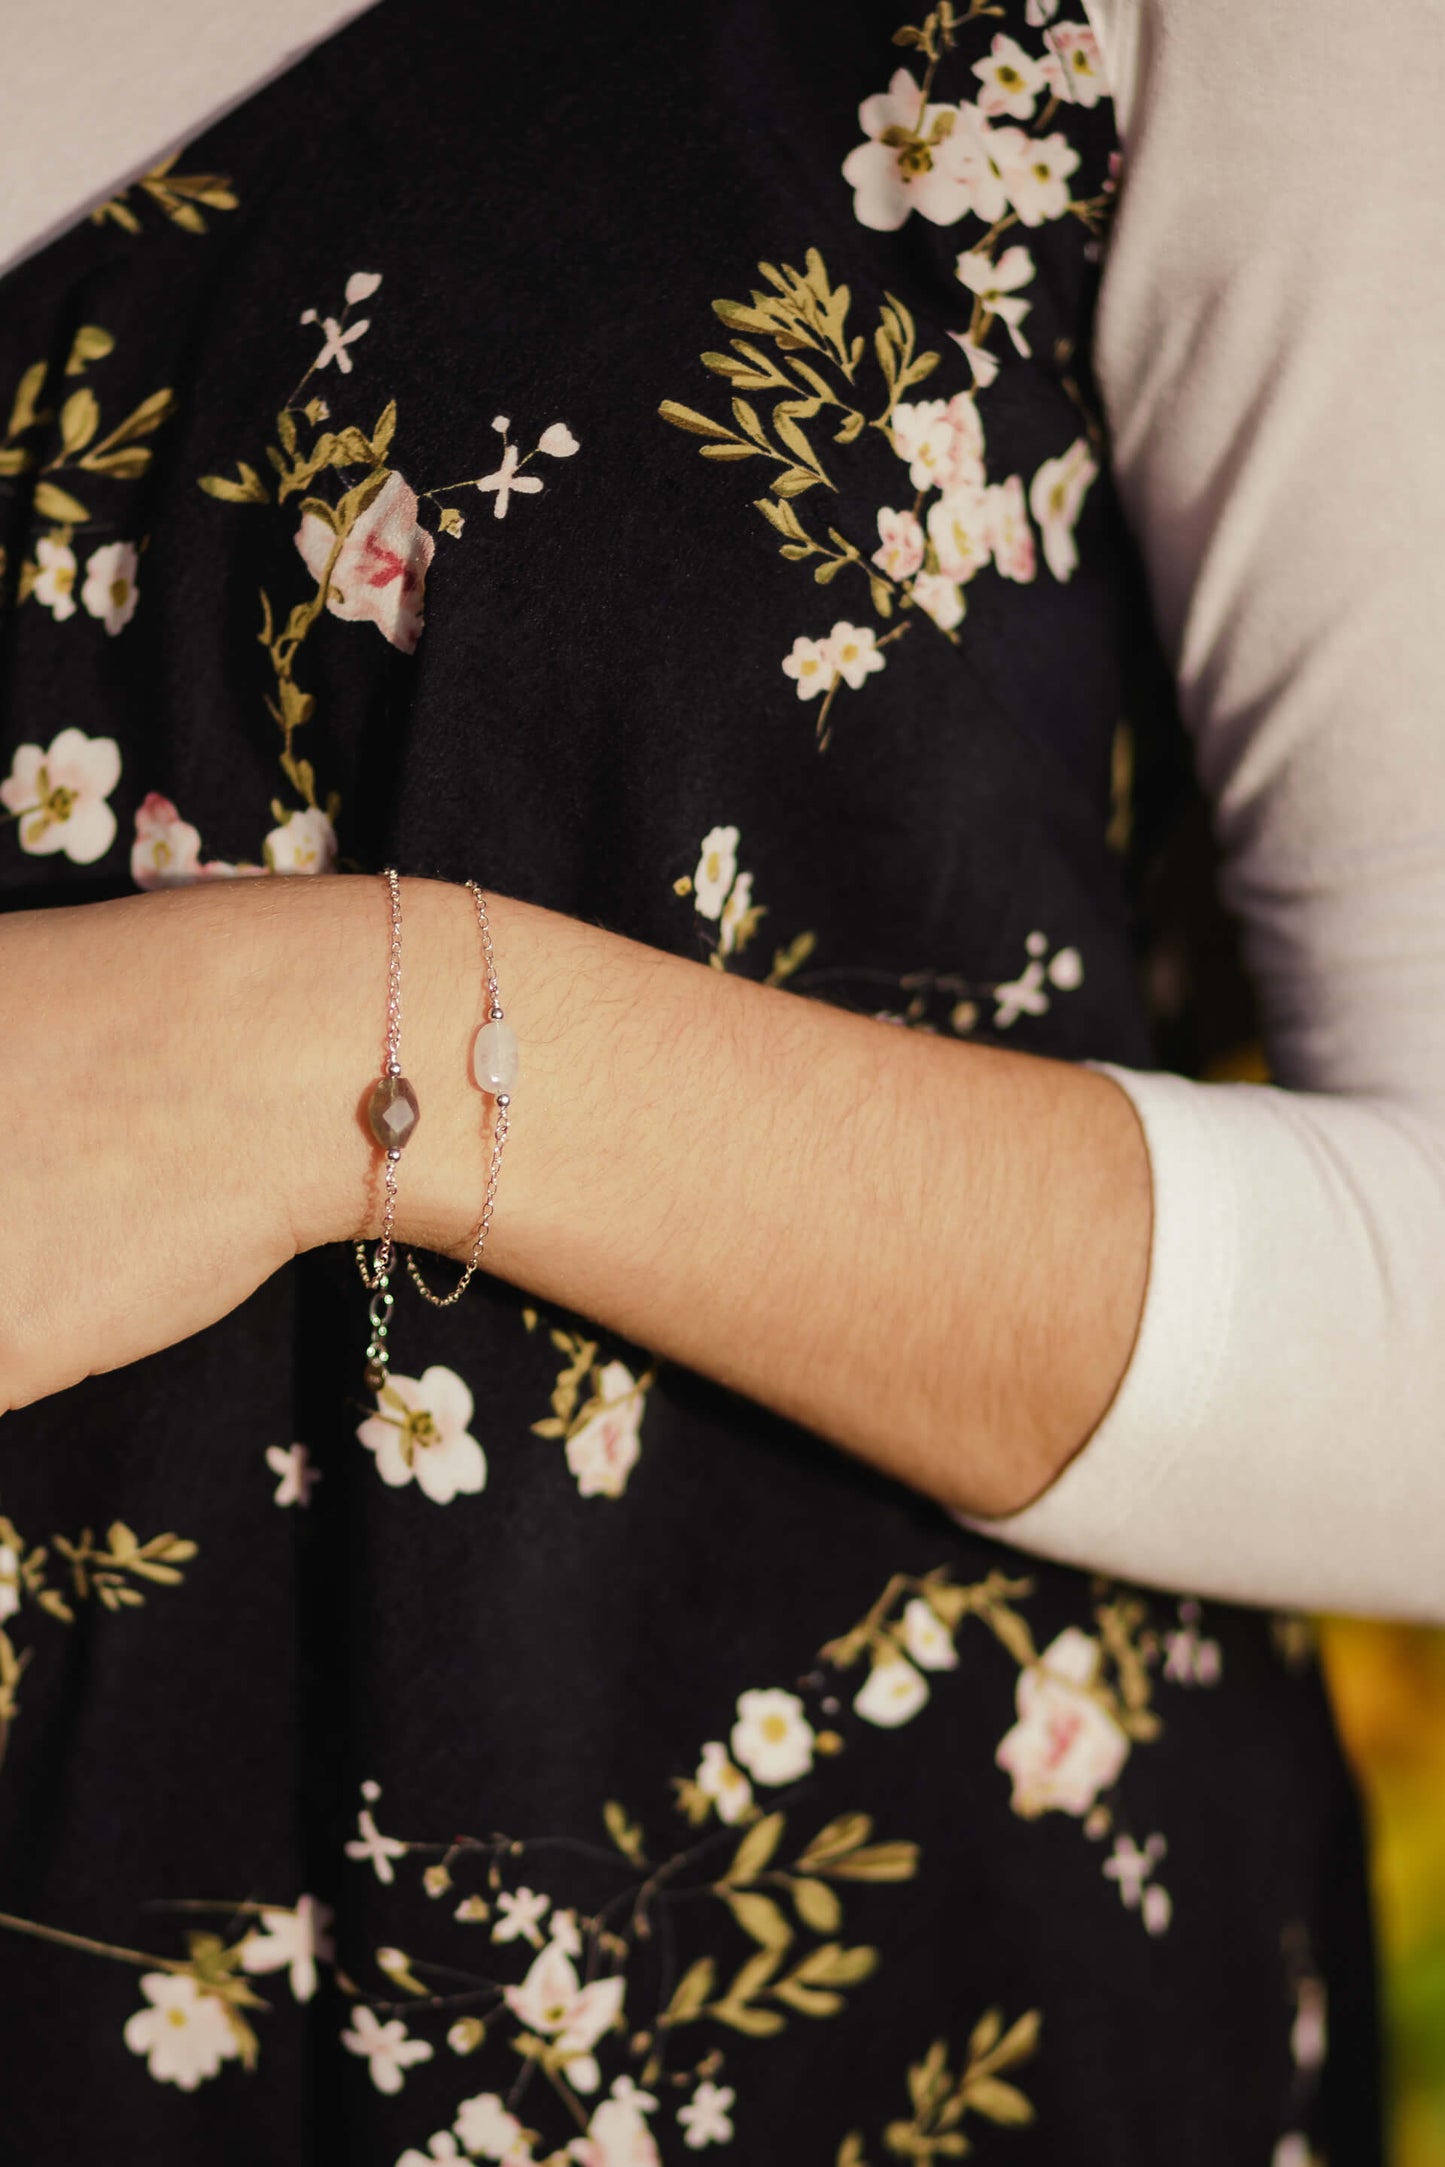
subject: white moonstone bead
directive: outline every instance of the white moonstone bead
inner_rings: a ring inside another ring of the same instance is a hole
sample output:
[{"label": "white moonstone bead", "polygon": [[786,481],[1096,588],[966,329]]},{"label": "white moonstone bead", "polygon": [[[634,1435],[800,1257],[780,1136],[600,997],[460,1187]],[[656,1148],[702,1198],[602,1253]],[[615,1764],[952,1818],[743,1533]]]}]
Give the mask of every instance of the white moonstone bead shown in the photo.
[{"label": "white moonstone bead", "polygon": [[503,1093],[510,1095],[515,1086],[519,1067],[519,1055],[516,1035],[506,1021],[489,1021],[478,1029],[474,1042],[472,1063],[475,1080],[480,1089],[493,1096]]}]

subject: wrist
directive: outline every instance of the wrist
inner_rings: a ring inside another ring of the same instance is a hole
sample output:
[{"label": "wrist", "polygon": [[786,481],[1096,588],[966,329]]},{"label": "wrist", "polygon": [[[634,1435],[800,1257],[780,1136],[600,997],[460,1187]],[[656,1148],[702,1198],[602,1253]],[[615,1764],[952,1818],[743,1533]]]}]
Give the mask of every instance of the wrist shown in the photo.
[{"label": "wrist", "polygon": [[[379,1234],[384,1196],[384,1161],[367,1119],[368,1100],[385,1065],[389,924],[386,885],[377,878],[343,875],[278,878],[250,885],[252,947],[247,974],[253,1042],[268,1048],[275,1086],[265,1170],[296,1251]],[[486,1103],[468,1081],[469,1038],[481,1015],[482,986],[469,896],[449,883],[409,878],[402,881],[401,1067],[417,1096],[421,1116],[399,1162],[395,1238],[452,1254],[468,1244],[483,1177]]]}]

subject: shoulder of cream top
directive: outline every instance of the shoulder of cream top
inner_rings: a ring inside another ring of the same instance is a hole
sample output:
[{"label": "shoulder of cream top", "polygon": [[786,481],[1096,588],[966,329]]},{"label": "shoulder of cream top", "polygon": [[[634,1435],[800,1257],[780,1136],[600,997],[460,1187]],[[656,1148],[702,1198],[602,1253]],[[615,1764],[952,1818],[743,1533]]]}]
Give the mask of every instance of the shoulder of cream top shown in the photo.
[{"label": "shoulder of cream top", "polygon": [[372,0],[188,0],[183,10],[167,0],[46,0],[46,5],[8,12],[0,83],[0,274],[9,269],[246,98],[372,4]]}]

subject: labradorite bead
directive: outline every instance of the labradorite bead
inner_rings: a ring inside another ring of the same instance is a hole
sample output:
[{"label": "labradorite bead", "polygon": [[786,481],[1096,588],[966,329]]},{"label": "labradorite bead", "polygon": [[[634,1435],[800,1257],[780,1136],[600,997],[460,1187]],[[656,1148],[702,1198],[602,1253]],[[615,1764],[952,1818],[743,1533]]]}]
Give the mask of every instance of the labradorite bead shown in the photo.
[{"label": "labradorite bead", "polygon": [[404,1077],[382,1075],[373,1090],[367,1108],[370,1129],[379,1145],[386,1150],[403,1147],[413,1134],[419,1119],[419,1105],[414,1089]]}]

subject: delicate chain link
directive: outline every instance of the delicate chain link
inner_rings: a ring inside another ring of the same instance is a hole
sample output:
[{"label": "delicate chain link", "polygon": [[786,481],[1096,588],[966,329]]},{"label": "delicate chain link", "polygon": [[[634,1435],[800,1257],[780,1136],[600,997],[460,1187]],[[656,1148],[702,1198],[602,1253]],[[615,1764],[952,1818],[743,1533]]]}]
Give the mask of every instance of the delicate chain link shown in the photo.
[{"label": "delicate chain link", "polygon": [[[509,1130],[510,1095],[504,1091],[496,1095],[490,1163],[482,1211],[471,1252],[457,1286],[446,1296],[437,1295],[426,1283],[410,1249],[406,1258],[407,1271],[420,1294],[435,1307],[446,1308],[460,1301],[477,1270],[493,1214],[502,1156]],[[465,884],[473,898],[484,957],[489,1022],[501,1023],[505,1013],[500,1002],[491,929],[484,894],[474,879]]]},{"label": "delicate chain link", "polygon": [[[390,1284],[398,1257],[394,1234],[401,1145],[385,1149],[384,1170],[385,1191],[381,1230],[369,1263],[364,1240],[353,1243],[358,1271],[372,1298],[368,1311],[371,1333],[366,1352],[366,1383],[378,1393],[386,1383],[389,1364],[388,1334],[396,1299]],[[491,1154],[481,1216],[469,1258],[456,1287],[444,1297],[431,1291],[409,1249],[406,1256],[406,1268],[421,1295],[434,1306],[446,1309],[459,1301],[476,1273],[493,1216],[503,1151],[509,1130],[510,1093],[496,1092]],[[401,1039],[402,905],[397,871],[389,867],[383,874],[388,889],[389,939],[383,1082],[373,1100],[373,1109],[388,1079],[394,1080],[416,1113],[416,1100],[401,1074]],[[494,947],[485,898],[479,885],[472,879],[465,884],[473,898],[484,959],[489,1023],[500,1024],[504,1019],[496,975]]]},{"label": "delicate chain link", "polygon": [[[384,1383],[389,1363],[388,1332],[395,1299],[389,1283],[395,1258],[394,1232],[400,1147],[392,1147],[385,1152],[384,1172],[385,1192],[382,1229],[369,1267],[364,1242],[358,1239],[353,1246],[361,1282],[373,1293],[368,1313],[372,1333],[366,1351],[366,1382],[377,1390]],[[402,1074],[400,1060],[402,935],[401,901],[397,869],[388,867],[384,874],[388,889],[389,915],[389,940],[384,1075],[399,1078]]]},{"label": "delicate chain link", "polygon": [[387,868],[384,874],[388,887],[390,932],[388,966],[386,1043],[386,1074],[401,1075],[400,1052],[402,941],[401,901],[398,875],[395,868]]}]

